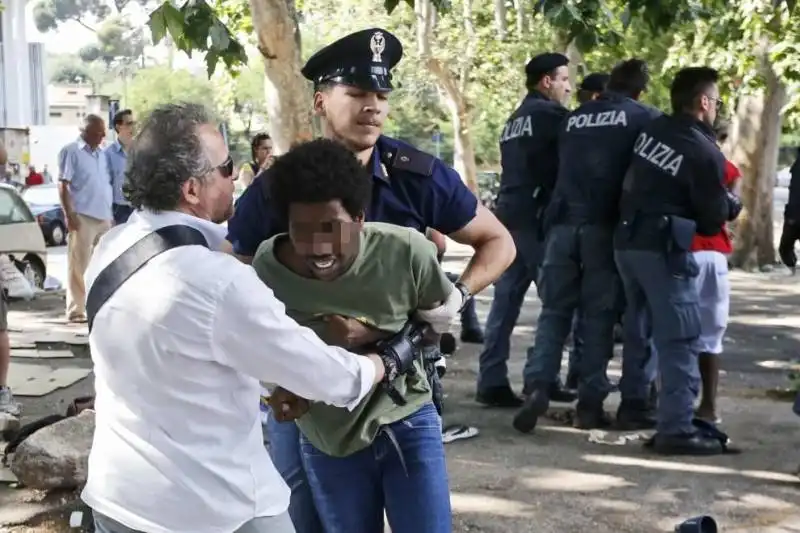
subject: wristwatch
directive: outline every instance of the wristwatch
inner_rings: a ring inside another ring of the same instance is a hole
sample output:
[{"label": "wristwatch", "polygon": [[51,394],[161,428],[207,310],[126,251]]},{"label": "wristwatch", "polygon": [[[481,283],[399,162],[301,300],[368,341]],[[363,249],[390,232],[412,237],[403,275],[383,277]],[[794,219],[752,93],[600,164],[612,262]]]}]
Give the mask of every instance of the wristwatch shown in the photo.
[{"label": "wristwatch", "polygon": [[459,312],[462,312],[471,300],[473,297],[469,289],[465,284],[458,280],[454,285],[457,290],[462,293],[462,303],[459,309]]}]

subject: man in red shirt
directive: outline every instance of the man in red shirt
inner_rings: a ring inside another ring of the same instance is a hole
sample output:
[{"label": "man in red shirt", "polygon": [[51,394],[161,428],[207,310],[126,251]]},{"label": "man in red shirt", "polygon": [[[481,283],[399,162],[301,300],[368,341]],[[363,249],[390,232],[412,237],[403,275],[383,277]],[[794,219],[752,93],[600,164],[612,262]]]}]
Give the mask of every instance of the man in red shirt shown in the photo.
[{"label": "man in red shirt", "polygon": [[[719,233],[710,237],[695,235],[691,249],[699,268],[699,274],[695,279],[697,290],[699,295],[701,319],[700,352],[698,363],[702,385],[701,401],[696,411],[697,418],[713,422],[718,422],[716,407],[717,386],[719,373],[719,356],[722,352],[722,340],[727,327],[729,312],[730,288],[727,256],[733,251],[727,228],[724,225]],[[737,167],[729,161],[726,161],[724,184],[732,193],[741,174]],[[720,146],[728,139],[728,124],[717,127],[717,141]]]}]

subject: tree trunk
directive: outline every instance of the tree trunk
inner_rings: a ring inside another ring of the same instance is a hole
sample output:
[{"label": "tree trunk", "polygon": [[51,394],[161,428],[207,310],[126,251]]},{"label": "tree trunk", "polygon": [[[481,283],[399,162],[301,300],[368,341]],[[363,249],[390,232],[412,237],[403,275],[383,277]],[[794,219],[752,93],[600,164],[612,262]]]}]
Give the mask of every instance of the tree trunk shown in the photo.
[{"label": "tree trunk", "polygon": [[311,139],[313,135],[311,123],[311,96],[307,82],[300,73],[301,65],[300,37],[294,0],[250,0],[254,28],[258,38],[258,48],[263,58],[265,66],[265,91],[267,114],[269,118],[269,131],[273,141],[275,155],[283,154],[295,143]]},{"label": "tree trunk", "polygon": [[740,101],[734,121],[733,160],[742,172],[742,197],[744,208],[735,225],[734,252],[731,257],[731,265],[750,270],[774,264],[776,260],[773,229],[773,196],[782,121],[781,110],[786,100],[786,89],[768,63],[764,67],[766,89],[755,95],[745,95]]},{"label": "tree trunk", "polygon": [[516,30],[518,38],[523,38],[526,34],[526,0],[514,0],[514,7],[516,19]]},{"label": "tree trunk", "polygon": [[558,38],[560,51],[569,58],[569,63],[568,67],[570,83],[573,93],[577,92],[578,77],[580,68],[583,63],[583,57],[576,45],[574,39],[570,39],[565,35],[563,34]]},{"label": "tree trunk", "polygon": [[466,43],[458,77],[454,76],[450,70],[432,52],[433,29],[436,21],[436,12],[430,0],[416,0],[415,7],[418,51],[423,63],[435,79],[440,93],[450,113],[454,129],[454,161],[453,166],[472,193],[478,194],[477,173],[474,146],[471,135],[471,114],[465,94],[471,66],[474,59],[477,43],[475,32],[472,21],[472,0],[462,0]]},{"label": "tree trunk", "polygon": [[499,39],[504,40],[507,34],[506,9],[505,0],[494,0],[494,17]]}]

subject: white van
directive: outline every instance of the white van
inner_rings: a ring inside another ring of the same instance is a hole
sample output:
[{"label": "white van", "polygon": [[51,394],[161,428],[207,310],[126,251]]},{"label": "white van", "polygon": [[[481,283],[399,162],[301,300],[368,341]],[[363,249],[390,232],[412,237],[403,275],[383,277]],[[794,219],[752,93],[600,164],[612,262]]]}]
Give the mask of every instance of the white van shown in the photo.
[{"label": "white van", "polygon": [[46,244],[41,230],[37,221],[15,187],[7,184],[0,183],[0,254],[7,254],[23,264],[23,272],[28,280],[39,289],[43,288],[46,276],[47,254]]}]

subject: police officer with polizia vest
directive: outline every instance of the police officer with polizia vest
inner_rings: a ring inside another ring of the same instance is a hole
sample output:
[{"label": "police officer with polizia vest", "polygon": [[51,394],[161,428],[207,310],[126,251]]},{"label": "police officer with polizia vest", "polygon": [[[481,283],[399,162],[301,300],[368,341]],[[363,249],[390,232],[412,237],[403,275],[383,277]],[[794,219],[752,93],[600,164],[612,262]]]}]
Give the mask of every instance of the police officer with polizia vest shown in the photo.
[{"label": "police officer with polizia vest", "polygon": [[[569,362],[565,385],[566,389],[575,390],[578,388],[578,361],[580,360],[583,349],[583,341],[580,330],[580,316],[576,313],[573,321],[572,340],[572,344],[569,351]],[[606,89],[609,77],[607,73],[589,73],[581,82],[578,88],[576,97],[579,104],[583,104],[589,101],[597,99]]]},{"label": "police officer with polizia vest", "polygon": [[[389,95],[393,88],[391,69],[400,61],[403,51],[401,42],[387,30],[373,28],[352,33],[316,52],[305,64],[301,73],[314,84],[314,112],[321,120],[324,137],[338,140],[348,147],[369,170],[374,180],[372,201],[366,213],[366,220],[389,223],[424,231],[431,228],[475,249],[475,254],[455,286],[462,296],[462,310],[475,294],[490,284],[508,267],[515,255],[514,244],[509,234],[490,211],[483,207],[454,170],[442,161],[403,142],[383,135],[382,128],[389,109]],[[316,533],[322,531],[300,454],[299,431],[293,422],[279,423],[270,415],[266,426],[273,462],[293,491],[289,511],[298,533]],[[286,221],[280,219],[270,204],[269,189],[262,173],[258,175],[237,202],[235,214],[228,224],[228,239],[232,252],[245,262],[250,261],[261,242],[287,230]],[[356,319],[349,319],[353,336],[358,338],[360,325]]]},{"label": "police officer with polizia vest", "polygon": [[612,70],[606,91],[596,99],[586,102],[567,116],[560,133],[558,179],[546,216],[548,228],[543,262],[540,269],[538,289],[542,303],[533,351],[525,366],[525,387],[532,392],[514,419],[514,427],[521,432],[530,432],[549,406],[548,388],[559,373],[564,345],[576,313],[581,317],[580,332],[583,339],[583,352],[579,364],[579,386],[575,425],[582,430],[609,426],[602,404],[611,389],[605,373],[613,351],[613,331],[621,305],[622,289],[616,270],[613,241],[623,180],[629,164],[634,144],[643,127],[660,113],[636,101],[646,89],[649,78],[645,61],[631,59],[621,63]]},{"label": "police officer with polizia vest", "polygon": [[[555,184],[558,166],[557,137],[560,125],[568,111],[564,106],[569,97],[570,87],[567,56],[556,53],[543,53],[530,60],[525,67],[527,94],[520,105],[509,118],[500,137],[502,176],[494,213],[510,231],[517,248],[517,258],[495,283],[492,305],[486,322],[484,347],[480,356],[476,400],[486,406],[512,408],[522,405],[522,399],[513,392],[509,384],[507,363],[509,357],[510,337],[517,321],[526,293],[532,282],[536,281],[538,268],[541,260],[543,235],[542,218]],[[573,402],[575,395],[562,389],[560,380],[554,380],[550,385],[551,400]]]},{"label": "police officer with polizia vest", "polygon": [[[646,421],[649,416],[648,381],[645,371],[648,355],[646,329],[650,329],[657,357],[660,382],[655,436],[650,443],[657,453],[683,455],[709,455],[723,452],[723,442],[713,431],[694,423],[694,403],[699,390],[698,353],[697,342],[701,328],[698,295],[693,279],[698,273],[698,266],[689,250],[695,233],[708,236],[718,234],[727,220],[735,219],[741,209],[741,201],[724,187],[725,158],[716,144],[713,127],[721,106],[717,71],[707,67],[691,67],[678,71],[669,89],[673,115],[659,117],[647,125],[636,140],[632,162],[625,178],[620,206],[621,218],[615,235],[616,259],[626,296],[625,339],[623,354],[623,377],[620,387],[622,400],[617,419]],[[650,327],[641,327],[636,318],[646,312],[651,321]]]}]

